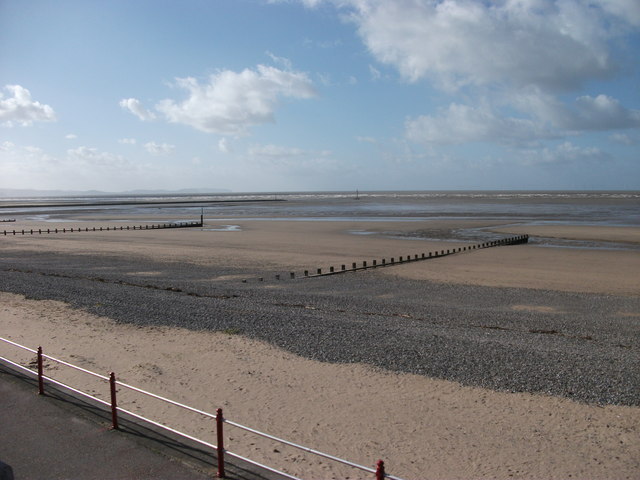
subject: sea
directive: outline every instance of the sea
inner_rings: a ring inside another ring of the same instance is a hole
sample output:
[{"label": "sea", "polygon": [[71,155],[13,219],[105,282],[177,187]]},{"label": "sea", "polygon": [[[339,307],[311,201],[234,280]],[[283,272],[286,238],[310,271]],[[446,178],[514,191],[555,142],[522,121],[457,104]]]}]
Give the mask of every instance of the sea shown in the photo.
[{"label": "sea", "polygon": [[[232,219],[319,221],[378,221],[427,222],[431,220],[482,220],[504,225],[571,225],[640,227],[640,191],[355,191],[351,192],[294,192],[133,195],[94,195],[54,197],[0,197],[0,220],[19,219],[45,222],[79,222],[78,215],[107,215],[115,220],[135,216],[142,221],[146,215],[156,220],[160,216],[166,221],[183,221],[185,216],[199,219],[202,214],[206,220],[223,218],[229,223],[228,231],[238,231]],[[636,245],[605,242],[562,241],[555,239],[530,238],[533,245],[575,248],[639,249]],[[496,236],[487,229],[458,229],[447,238],[451,241],[488,240]],[[416,240],[420,235],[403,238]],[[356,235],[367,231],[354,231]]]}]

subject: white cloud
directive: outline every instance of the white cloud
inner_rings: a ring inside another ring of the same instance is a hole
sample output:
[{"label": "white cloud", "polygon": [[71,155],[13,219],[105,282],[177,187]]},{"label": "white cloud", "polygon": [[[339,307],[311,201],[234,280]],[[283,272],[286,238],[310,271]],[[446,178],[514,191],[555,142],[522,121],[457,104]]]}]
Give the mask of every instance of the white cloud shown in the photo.
[{"label": "white cloud", "polygon": [[280,70],[274,67],[259,65],[256,70],[246,69],[239,73],[227,70],[221,71],[211,76],[207,83],[201,84],[194,78],[177,79],[177,85],[188,92],[188,98],[182,102],[166,99],[158,103],[156,110],[164,115],[169,122],[186,124],[205,132],[237,136],[246,135],[249,127],[274,121],[274,111],[280,97],[302,98],[306,99],[316,95],[311,82],[305,73]]},{"label": "white cloud", "polygon": [[67,134],[66,136],[65,134],[65,139],[71,140],[76,139],[77,139],[77,135],[73,134]]},{"label": "white cloud", "polygon": [[323,3],[323,0],[301,0],[304,5],[310,8],[314,8]]},{"label": "white cloud", "polygon": [[97,148],[81,146],[77,148],[67,150],[68,158],[85,166],[112,167],[123,167],[128,165],[128,162],[120,155],[113,154],[108,152],[100,152]]},{"label": "white cloud", "polygon": [[606,95],[601,94],[595,97],[587,96],[583,96],[578,98],[575,103],[575,107],[564,123],[558,126],[571,130],[606,130],[636,128],[640,128],[640,110],[630,110],[620,105],[619,101]]},{"label": "white cloud", "polygon": [[332,86],[333,84],[330,73],[318,73],[316,74],[321,84],[327,87]]},{"label": "white cloud", "polygon": [[153,120],[156,118],[155,114],[149,111],[143,107],[140,101],[134,98],[130,98],[126,99],[122,99],[119,104],[123,109],[128,111],[132,113],[140,119],[140,120],[145,121]]},{"label": "white cloud", "polygon": [[[70,149],[58,156],[32,145],[22,146],[8,142],[0,143],[0,186],[12,188],[29,188],[48,189],[55,188],[75,190],[97,189],[113,191],[146,187],[153,188],[154,182],[158,184],[166,178],[155,166],[139,162],[133,163],[119,155],[85,146]],[[177,168],[172,174],[176,176],[179,172]]]},{"label": "white cloud", "polygon": [[613,142],[624,145],[634,145],[638,143],[638,141],[630,136],[626,134],[619,133],[615,133],[611,135],[610,134],[609,139]]},{"label": "white cloud", "polygon": [[552,134],[534,121],[528,119],[502,116],[493,112],[489,107],[473,107],[453,103],[447,108],[441,110],[437,116],[424,115],[408,120],[405,125],[405,135],[411,141],[424,144],[460,144],[468,142],[481,142],[518,143],[526,142],[536,138],[551,138]]},{"label": "white cloud", "polygon": [[371,79],[375,81],[379,80],[382,76],[380,71],[373,66],[371,65],[368,66]]},{"label": "white cloud", "polygon": [[249,148],[248,152],[251,156],[258,157],[270,157],[274,158],[297,157],[305,155],[305,151],[301,149],[297,148],[286,147],[269,144],[267,145],[254,145]]},{"label": "white cloud", "polygon": [[30,126],[34,122],[43,121],[41,122],[56,121],[56,115],[52,107],[48,105],[44,105],[37,101],[32,100],[30,91],[19,85],[5,85],[4,90],[10,92],[11,96],[6,98],[0,92],[0,125],[10,127],[15,125]]},{"label": "white cloud", "polygon": [[[593,78],[601,78],[612,74],[615,68],[607,43],[615,33],[614,23],[626,21],[610,15],[626,12],[622,0],[603,1],[600,8],[596,2],[537,0],[482,2],[474,0],[448,0],[444,1],[414,0],[385,1],[381,0],[353,0],[348,2],[352,7],[351,19],[356,23],[360,36],[375,58],[381,62],[396,67],[403,77],[411,81],[429,78],[446,90],[454,90],[464,85],[502,85],[516,88],[531,85],[550,91],[572,89]],[[633,15],[627,22],[635,21]]]},{"label": "white cloud", "polygon": [[534,89],[530,91],[512,95],[509,101],[516,108],[537,118],[539,121],[568,132],[597,131],[603,131],[619,129],[640,128],[640,110],[634,110],[623,107],[617,99],[601,94],[595,97],[589,96],[578,97],[572,104],[567,105],[561,102],[557,98]]},{"label": "white cloud", "polygon": [[230,153],[232,150],[227,138],[221,138],[218,142],[218,150],[223,153]]},{"label": "white cloud", "polygon": [[133,138],[123,138],[118,140],[118,143],[126,145],[135,145],[137,142],[137,140]]},{"label": "white cloud", "polygon": [[503,110],[492,107],[489,102],[481,102],[481,106],[472,106],[453,103],[433,115],[424,115],[408,119],[405,124],[405,137],[413,142],[425,144],[462,144],[468,142],[495,142],[505,144],[521,144],[543,139],[557,138],[569,135],[576,135],[589,131],[601,131],[640,128],[640,111],[625,108],[614,98],[604,95],[578,97],[573,104],[566,105],[553,96],[535,89],[511,95],[504,100],[508,107],[517,109],[523,115],[520,117],[505,115]]},{"label": "white cloud", "polygon": [[0,183],[3,187],[16,188],[38,188],[41,186],[34,182],[34,179],[39,176],[44,176],[55,175],[59,168],[59,161],[54,157],[46,153],[40,148],[32,146],[20,146],[8,141],[0,143]]},{"label": "white cloud", "polygon": [[21,164],[26,167],[31,163],[35,163],[41,166],[42,164],[51,163],[54,159],[54,157],[48,154],[38,147],[32,146],[19,146],[9,141],[5,141],[0,146],[0,151],[3,155],[3,160],[0,164],[6,162],[8,163],[13,162]]},{"label": "white cloud", "polygon": [[327,40],[320,41],[309,39],[311,38],[305,38],[303,41],[303,46],[310,47],[322,49],[330,49],[339,47],[343,45],[343,41],[341,39]]},{"label": "white cloud", "polygon": [[575,145],[570,142],[564,142],[554,148],[546,148],[535,150],[526,150],[519,152],[519,162],[526,165],[549,164],[566,164],[571,163],[604,162],[610,160],[609,155],[595,147],[580,147]]},{"label": "white cloud", "polygon": [[267,0],[267,3],[273,4],[288,3],[299,2],[309,8],[314,8],[321,4],[325,2],[325,0]]},{"label": "white cloud", "polygon": [[[619,72],[613,50],[617,41],[640,25],[640,2],[636,0],[500,0],[485,2],[473,0],[328,0],[355,25],[362,40],[376,60],[397,70],[404,79],[411,82],[426,80],[450,94],[464,91],[468,105],[453,103],[437,112],[408,119],[405,124],[405,138],[421,144],[461,144],[467,142],[497,142],[505,144],[530,144],[534,141],[596,131],[640,128],[640,111],[626,108],[609,95],[583,96],[567,104],[555,95],[582,87],[589,81],[611,77]],[[369,65],[371,80],[377,80],[383,77],[377,66]]]},{"label": "white cloud", "polygon": [[281,65],[287,70],[291,70],[292,68],[292,62],[288,58],[276,56],[276,55],[268,51],[266,53],[267,57],[268,56],[276,63]]},{"label": "white cloud", "polygon": [[7,141],[5,141],[0,144],[0,151],[2,151],[7,152],[12,150],[15,148],[15,144],[13,142]]},{"label": "white cloud", "polygon": [[604,10],[611,14],[619,17],[633,26],[640,26],[640,3],[636,0],[600,0],[600,4]]},{"label": "white cloud", "polygon": [[332,152],[328,151],[314,151],[306,150],[294,147],[280,146],[272,144],[264,145],[253,145],[248,148],[247,153],[247,158],[251,164],[259,168],[267,168],[271,173],[274,171],[285,171],[289,174],[298,175],[304,174],[311,175],[338,171],[342,166],[335,159],[331,158]]},{"label": "white cloud", "polygon": [[172,154],[175,150],[175,146],[166,143],[158,144],[154,142],[149,142],[144,145],[144,147],[147,151],[153,155],[158,156],[164,156]]}]

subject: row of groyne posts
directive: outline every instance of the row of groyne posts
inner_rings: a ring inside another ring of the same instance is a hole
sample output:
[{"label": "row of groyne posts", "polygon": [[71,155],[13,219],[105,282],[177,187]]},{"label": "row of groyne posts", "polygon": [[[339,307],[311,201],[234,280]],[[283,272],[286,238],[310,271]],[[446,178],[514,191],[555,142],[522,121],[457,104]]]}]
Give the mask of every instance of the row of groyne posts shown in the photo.
[{"label": "row of groyne posts", "polygon": [[[528,243],[529,235],[525,234],[477,244],[473,245],[438,251],[404,256],[399,256],[397,260],[394,256],[388,260],[383,257],[379,263],[375,258],[371,263],[363,260],[361,263],[353,262],[349,269],[345,263],[341,265],[340,270],[330,265],[328,271],[318,267],[314,272],[305,269],[303,278],[309,278],[333,275],[344,273],[403,264],[433,259],[459,253],[500,246],[523,244]],[[295,272],[289,272],[289,278],[293,279],[297,278]],[[280,274],[275,274],[275,280],[282,280],[283,276]],[[259,277],[257,280],[264,281],[264,277]]]},{"label": "row of groyne posts", "polygon": [[168,223],[156,224],[136,225],[118,226],[74,228],[57,228],[37,229],[5,230],[2,232],[4,236],[11,235],[23,235],[46,234],[85,232],[121,231],[132,230],[146,230],[169,229],[182,228],[203,227],[203,218],[199,221]]},{"label": "row of groyne posts", "polygon": [[[45,395],[45,381],[98,403],[107,408],[111,415],[111,429],[121,430],[120,414],[126,414],[128,421],[142,421],[212,449],[215,454],[216,477],[226,479],[225,458],[229,457],[243,461],[268,472],[275,473],[277,477],[292,480],[302,480],[294,476],[241,456],[224,448],[225,433],[225,424],[252,434],[308,453],[370,474],[377,480],[403,480],[400,478],[386,473],[384,460],[378,460],[373,468],[364,466],[260,431],[224,418],[222,408],[217,408],[215,414],[192,407],[117,380],[115,372],[110,372],[109,377],[44,354],[41,345],[35,350],[0,336],[0,343],[8,344],[36,355],[36,371],[24,366],[0,355],[1,363],[37,377],[39,395]],[[118,403],[118,388],[129,390],[200,415],[215,421],[215,432],[216,444],[210,443],[123,408]],[[109,399],[102,399],[53,378],[45,374],[45,359],[60,365],[106,381],[109,385]]]}]

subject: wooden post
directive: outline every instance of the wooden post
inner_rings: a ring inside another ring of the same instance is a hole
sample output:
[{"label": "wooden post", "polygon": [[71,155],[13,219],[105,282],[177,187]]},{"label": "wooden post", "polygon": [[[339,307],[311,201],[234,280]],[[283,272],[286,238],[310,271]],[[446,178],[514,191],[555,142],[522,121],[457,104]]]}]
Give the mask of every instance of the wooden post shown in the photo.
[{"label": "wooden post", "polygon": [[217,458],[217,468],[218,466],[217,475],[218,478],[225,478],[224,457],[224,447],[223,424],[224,422],[222,409],[218,408],[216,412],[216,424],[217,444],[216,448]]},{"label": "wooden post", "polygon": [[42,347],[40,345],[37,350],[37,359],[38,377],[38,381],[39,395],[43,395],[44,393],[43,369]]},{"label": "wooden post", "polygon": [[116,391],[116,384],[115,373],[111,371],[109,381],[110,385],[111,399],[112,426],[112,428],[117,430],[119,429],[118,420],[117,408]]},{"label": "wooden post", "polygon": [[385,476],[386,476],[385,472],[384,463],[382,460],[378,460],[376,467],[376,480],[384,480]]}]

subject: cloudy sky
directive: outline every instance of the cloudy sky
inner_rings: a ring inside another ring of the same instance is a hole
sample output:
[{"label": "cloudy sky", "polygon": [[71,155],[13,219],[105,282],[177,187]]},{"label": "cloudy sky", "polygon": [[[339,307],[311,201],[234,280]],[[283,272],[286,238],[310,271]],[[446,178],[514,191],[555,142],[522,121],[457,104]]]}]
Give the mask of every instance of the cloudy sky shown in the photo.
[{"label": "cloudy sky", "polygon": [[227,189],[235,191],[446,189],[640,189],[640,2],[636,0],[138,0],[0,0],[0,188],[18,188],[122,191],[134,189]]}]

